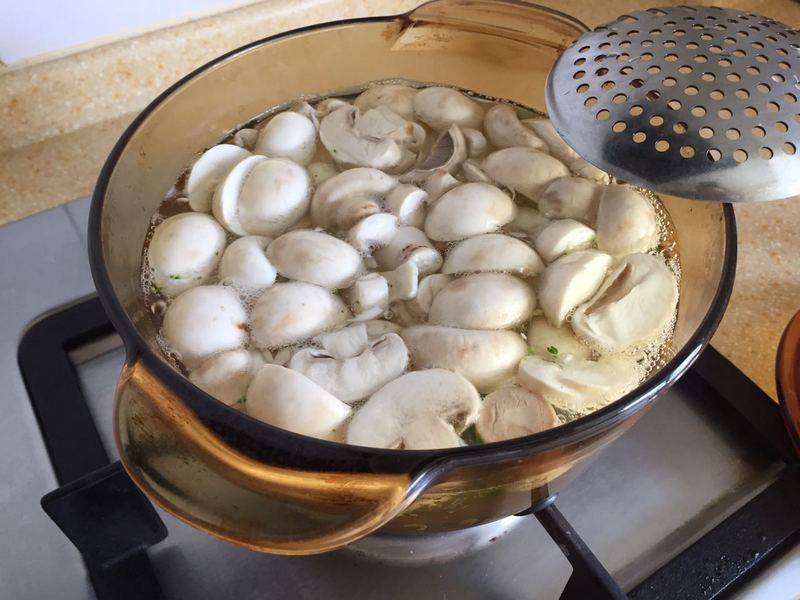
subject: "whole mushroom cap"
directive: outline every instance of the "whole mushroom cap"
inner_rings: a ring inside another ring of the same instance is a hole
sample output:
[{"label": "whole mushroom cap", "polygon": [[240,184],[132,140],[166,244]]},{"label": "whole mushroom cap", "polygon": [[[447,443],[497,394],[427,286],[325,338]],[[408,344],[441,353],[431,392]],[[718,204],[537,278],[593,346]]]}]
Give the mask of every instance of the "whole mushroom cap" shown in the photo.
[{"label": "whole mushroom cap", "polygon": [[331,289],[338,289],[350,286],[364,269],[361,256],[351,245],[327,233],[311,230],[295,230],[282,235],[270,243],[267,249],[267,257],[281,275],[290,279],[311,283]]},{"label": "whole mushroom cap", "polygon": [[476,429],[479,436],[486,442],[496,442],[531,435],[557,426],[559,422],[553,407],[546,401],[536,394],[524,388],[516,386],[507,386],[488,394],[483,402],[480,415],[476,423]]},{"label": "whole mushroom cap", "polygon": [[191,208],[195,211],[202,212],[209,212],[215,188],[224,177],[237,163],[251,155],[248,150],[232,144],[218,144],[205,151],[192,166],[186,181],[185,191]]},{"label": "whole mushroom cap", "polygon": [[271,240],[262,236],[247,236],[238,239],[231,243],[225,250],[219,265],[219,279],[221,283],[229,284],[248,289],[257,289],[269,287],[275,282],[277,271],[266,256],[266,249]]},{"label": "whole mushroom cap", "polygon": [[497,187],[487,183],[476,182],[462,184],[446,192],[430,207],[425,223],[425,233],[433,241],[456,241],[481,234],[496,232],[503,226],[513,220],[516,214],[516,207],[510,197]]},{"label": "whole mushroom cap", "polygon": [[413,105],[416,116],[422,121],[437,131],[447,129],[452,123],[464,128],[480,129],[482,125],[484,110],[479,104],[464,94],[454,89],[442,87],[429,87],[419,91],[414,98]]},{"label": "whole mushroom cap", "polygon": [[397,84],[380,84],[369,87],[356,98],[353,103],[362,113],[379,106],[386,106],[404,119],[410,121],[414,119],[414,113],[413,102],[418,90],[410,86]]},{"label": "whole mushroom cap", "polygon": [[259,133],[254,149],[255,153],[275,158],[286,158],[302,165],[307,165],[313,157],[316,147],[316,128],[313,122],[307,117],[296,112],[286,111],[273,116]]},{"label": "whole mushroom cap", "polygon": [[512,147],[495,151],[488,155],[484,160],[483,166],[486,173],[492,180],[526,197],[530,200],[535,201],[542,190],[554,180],[569,175],[569,171],[565,165],[548,154],[529,147]]},{"label": "whole mushroom cap", "polygon": [[226,404],[232,406],[239,404],[243,401],[249,385],[256,371],[265,362],[260,353],[243,349],[229,351],[213,356],[202,363],[200,367],[190,373],[189,377],[192,382],[204,391]]}]

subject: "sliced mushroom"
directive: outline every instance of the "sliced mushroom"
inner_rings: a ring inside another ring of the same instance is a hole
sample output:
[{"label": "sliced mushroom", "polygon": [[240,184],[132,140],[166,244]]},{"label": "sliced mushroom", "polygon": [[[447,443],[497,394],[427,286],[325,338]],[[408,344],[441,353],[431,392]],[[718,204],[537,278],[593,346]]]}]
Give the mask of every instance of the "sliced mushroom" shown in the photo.
[{"label": "sliced mushroom", "polygon": [[464,179],[468,182],[480,182],[491,183],[491,179],[489,177],[483,170],[476,160],[472,159],[468,159],[461,165],[461,173]]},{"label": "sliced mushroom", "polygon": [[153,282],[160,292],[168,297],[173,297],[190,288],[207,282],[217,267],[226,242],[224,231],[214,219],[208,215],[197,213],[181,213],[166,219],[156,227],[147,252],[148,264],[152,274]]},{"label": "sliced mushroom", "polygon": [[579,359],[588,359],[592,356],[588,346],[580,342],[568,326],[554,327],[543,317],[534,317],[531,321],[528,331],[528,344],[532,352],[537,355],[552,360],[560,360],[569,355]]},{"label": "sliced mushroom", "polygon": [[408,226],[397,228],[397,232],[388,245],[375,251],[373,255],[381,269],[387,271],[395,269],[405,262],[413,262],[418,268],[420,275],[425,275],[439,270],[442,264],[442,257],[424,233],[416,228]]},{"label": "sliced mushroom", "polygon": [[450,125],[455,124],[463,128],[481,129],[484,111],[479,104],[462,93],[450,88],[440,87],[429,87],[419,91],[414,98],[413,105],[416,116],[422,121],[437,131],[446,130]]},{"label": "sliced mushroom", "polygon": [[241,408],[249,385],[255,373],[264,362],[263,358],[260,353],[243,349],[227,351],[212,357],[203,362],[200,367],[190,373],[189,379],[201,389],[227,405]]},{"label": "sliced mushroom", "polygon": [[389,192],[384,201],[384,206],[389,212],[397,217],[398,224],[403,225],[408,225],[419,229],[424,226],[425,212],[425,204],[428,198],[428,193],[414,185],[410,184],[400,184]]},{"label": "sliced mushroom", "polygon": [[559,426],[558,418],[552,406],[540,396],[524,388],[516,386],[507,386],[490,393],[483,401],[480,415],[476,423],[476,431],[484,442],[491,443],[530,435]]},{"label": "sliced mushroom", "polygon": [[535,251],[525,243],[513,237],[501,234],[483,234],[458,242],[448,253],[442,268],[442,273],[451,274],[490,272],[506,272],[522,277],[532,277],[543,270],[545,266]]},{"label": "sliced mushroom", "polygon": [[202,154],[192,166],[186,181],[185,191],[191,208],[198,212],[209,212],[215,188],[231,169],[244,159],[251,156],[250,152],[238,146],[230,144],[219,144],[210,148]]},{"label": "sliced mushroom", "polygon": [[297,433],[323,439],[331,439],[335,437],[337,428],[342,427],[351,413],[350,407],[320,387],[302,374],[288,368],[271,364],[266,364],[260,367],[248,389],[246,397],[246,413],[253,417],[277,427]]},{"label": "sliced mushroom", "polygon": [[549,263],[561,256],[568,253],[589,248],[595,240],[595,231],[583,224],[573,219],[559,219],[552,222],[542,229],[536,237],[534,245],[540,256]]},{"label": "sliced mushroom", "polygon": [[498,273],[481,273],[456,279],[450,283],[433,298],[429,314],[429,323],[471,329],[491,330],[512,328],[530,319],[536,304],[536,299],[532,288],[525,282],[511,275]]},{"label": "sliced mushroom", "polygon": [[480,398],[473,385],[461,375],[442,369],[431,369],[407,373],[390,382],[373,394],[360,410],[353,417],[348,428],[346,440],[348,444],[382,448],[395,448],[416,449],[412,442],[420,439],[411,432],[412,427],[416,427],[420,419],[439,419],[451,425],[458,434],[476,421],[480,405]]},{"label": "sliced mushroom", "polygon": [[525,233],[526,237],[533,238],[550,223],[550,220],[541,214],[537,209],[527,206],[518,207],[516,216],[505,228],[508,232]]},{"label": "sliced mushroom", "polygon": [[594,182],[578,177],[567,177],[553,180],[538,197],[538,208],[544,216],[551,219],[561,219],[565,218],[574,219],[586,224],[594,223],[599,198],[603,188]]},{"label": "sliced mushroom", "polygon": [[315,342],[330,356],[336,359],[342,359],[354,357],[362,353],[369,346],[369,341],[366,324],[358,323],[335,331],[325,333],[320,335],[315,338]]},{"label": "sliced mushroom", "polygon": [[462,128],[461,130],[467,145],[467,153],[469,158],[479,158],[486,152],[488,145],[486,138],[482,132],[476,129],[468,128]]},{"label": "sliced mushroom", "polygon": [[426,320],[434,297],[448,284],[453,280],[453,276],[440,273],[434,273],[424,277],[419,281],[416,296],[404,303],[404,307],[412,319],[415,319],[421,322]]},{"label": "sliced mushroom", "polygon": [[388,245],[397,233],[398,225],[398,218],[392,214],[382,213],[375,213],[364,218],[348,230],[347,239],[348,243],[360,253],[365,255],[370,254],[375,250]]},{"label": "sliced mushroom", "polygon": [[350,103],[347,102],[338,98],[328,98],[321,101],[316,105],[316,116],[319,121],[329,114],[334,111],[341,108],[350,106]]},{"label": "sliced mushroom", "polygon": [[403,330],[401,326],[393,322],[381,319],[365,320],[361,323],[366,327],[368,339],[372,340],[388,333],[397,333]]},{"label": "sliced mushroom", "polygon": [[595,295],[587,302],[576,309],[571,325],[579,336],[587,340],[596,348],[612,352],[625,350],[633,346],[650,342],[663,336],[674,318],[678,297],[678,286],[675,276],[660,258],[647,254],[632,254],[621,259],[611,272]]},{"label": "sliced mushroom", "polygon": [[298,100],[292,104],[289,110],[304,116],[311,121],[317,130],[319,126],[319,120],[316,113],[316,109],[307,102],[303,100]]},{"label": "sliced mushroom", "polygon": [[520,360],[525,356],[527,349],[525,342],[517,332],[503,330],[492,331],[465,329],[422,324],[409,327],[402,330],[401,335],[406,342],[414,369],[442,368],[459,373],[472,383],[482,393],[490,392],[514,377]]},{"label": "sliced mushroom", "polygon": [[286,111],[277,114],[269,120],[260,132],[254,149],[254,153],[261,154],[273,158],[287,158],[301,165],[306,165],[311,161],[316,149],[316,128],[311,119],[297,112]]},{"label": "sliced mushroom", "polygon": [[569,171],[565,165],[548,154],[528,147],[513,147],[499,150],[491,153],[484,160],[483,166],[486,173],[492,180],[534,201],[540,192],[555,179],[569,175]]},{"label": "sliced mushroom", "polygon": [[639,365],[632,359],[618,355],[607,355],[595,361],[578,359],[570,356],[561,361],[552,361],[536,356],[528,356],[520,362],[518,373],[519,384],[539,395],[556,407],[582,414],[614,401],[635,387],[641,379],[642,374]]},{"label": "sliced mushroom", "polygon": [[511,198],[498,188],[490,184],[482,183],[464,183],[445,193],[430,207],[425,224],[425,232],[430,239],[437,241],[456,241],[479,234],[494,232],[512,220],[516,213],[516,208]]},{"label": "sliced mushroom", "polygon": [[402,176],[400,181],[411,182],[419,182],[424,180],[436,170],[443,170],[451,173],[457,169],[466,158],[467,154],[467,148],[465,139],[458,125],[451,125],[447,130],[443,131],[430,147],[427,155],[419,160],[414,170]]},{"label": "sliced mushroom", "polygon": [[258,348],[263,349],[279,348],[311,338],[318,334],[344,326],[351,315],[343,301],[325,288],[309,283],[295,281],[276,284],[264,291],[254,304],[251,315],[252,338]]},{"label": "sliced mushroom", "polygon": [[581,158],[559,135],[549,119],[540,118],[522,120],[523,124],[533,130],[547,145],[551,154],[569,167],[571,171],[582,177],[593,180],[602,184],[609,184],[610,178],[608,174]]},{"label": "sliced mushroom", "polygon": [[226,287],[205,285],[192,288],[179,295],[168,307],[164,315],[162,334],[171,349],[177,353],[179,358],[188,369],[193,369],[210,357],[221,352],[242,347],[247,339],[247,316],[236,293]]},{"label": "sliced mushroom", "polygon": [[293,355],[289,363],[290,368],[301,373],[343,402],[351,404],[372,394],[389,382],[403,374],[408,366],[408,354],[405,344],[400,336],[394,333],[389,333],[367,344],[367,348],[355,357],[340,359],[335,358],[325,351],[312,348],[303,348]]},{"label": "sliced mushroom", "polygon": [[417,264],[410,260],[403,263],[394,270],[381,273],[387,282],[389,290],[389,303],[393,302],[412,299],[416,297],[418,289],[419,271]]},{"label": "sliced mushroom", "polygon": [[266,349],[262,350],[261,353],[266,363],[284,366],[288,363],[293,353],[296,349],[292,347],[284,347],[275,351],[274,353]]},{"label": "sliced mushroom", "polygon": [[[244,128],[237,131],[234,135],[232,140],[233,144],[245,149],[252,151],[256,143],[259,131],[253,128]],[[210,208],[210,201],[209,203],[209,210]]]},{"label": "sliced mushroom", "polygon": [[463,446],[467,445],[457,432],[452,425],[437,417],[426,416],[413,420],[406,429],[403,446],[404,449],[428,450]]},{"label": "sliced mushroom", "polygon": [[658,228],[654,208],[647,198],[629,186],[617,185],[610,185],[603,188],[597,211],[596,227],[597,235],[597,247],[615,256],[619,256],[639,252],[645,252],[653,248],[658,243]]},{"label": "sliced mushroom", "polygon": [[275,281],[277,273],[275,268],[266,256],[266,248],[271,241],[268,237],[256,236],[246,236],[236,240],[225,249],[219,264],[218,276],[221,283],[228,284],[247,289],[262,289],[271,286]]},{"label": "sliced mushroom", "polygon": [[514,108],[507,104],[496,104],[487,111],[483,121],[486,136],[493,146],[498,148],[521,147],[527,147],[546,152],[548,148],[547,144],[529,128],[522,124]]},{"label": "sliced mushroom", "polygon": [[348,229],[364,217],[380,212],[378,201],[398,184],[395,178],[377,169],[367,168],[356,168],[347,170],[332,177],[319,186],[311,199],[311,215],[315,224],[328,230],[339,231]]},{"label": "sliced mushroom", "polygon": [[339,173],[339,171],[333,163],[321,162],[313,162],[308,165],[307,169],[313,184],[315,187],[319,187],[323,183]]},{"label": "sliced mushroom", "polygon": [[611,255],[595,250],[582,250],[561,257],[549,265],[539,277],[538,298],[544,314],[553,326],[561,326],[570,312],[580,304],[591,298],[600,286],[612,261]]},{"label": "sliced mushroom", "polygon": [[389,309],[389,285],[385,277],[378,273],[369,273],[360,277],[345,293],[354,316],[353,319],[357,321],[371,320],[384,314]]},{"label": "sliced mushroom", "polygon": [[319,130],[320,140],[336,162],[346,167],[358,166],[386,170],[392,170],[408,160],[408,154],[399,143],[390,137],[375,137],[371,135],[362,135],[357,126],[357,122],[360,116],[359,110],[351,105],[347,105],[334,110],[322,119]]},{"label": "sliced mushroom", "polygon": [[419,91],[415,88],[406,85],[392,84],[380,84],[369,87],[354,100],[353,104],[363,112],[379,106],[385,106],[404,119],[411,122],[414,118],[414,110],[413,106],[414,98]]},{"label": "sliced mushroom", "polygon": [[[379,106],[363,112],[356,118],[355,129],[360,137],[365,138],[379,139],[388,138],[398,143],[402,148],[417,152],[426,140],[426,130],[416,122],[406,120],[386,106]],[[415,154],[411,159],[417,158]]]},{"label": "sliced mushroom", "polygon": [[431,205],[445,193],[450,190],[456,187],[462,183],[445,170],[441,169],[437,169],[430,175],[426,178],[423,184],[423,189],[428,195],[428,204]]},{"label": "sliced mushroom", "polygon": [[364,270],[362,259],[358,252],[351,246],[345,242],[324,232],[311,230],[296,230],[282,235],[269,244],[266,255],[280,275],[290,279],[311,283],[331,289],[338,289],[349,287]]}]

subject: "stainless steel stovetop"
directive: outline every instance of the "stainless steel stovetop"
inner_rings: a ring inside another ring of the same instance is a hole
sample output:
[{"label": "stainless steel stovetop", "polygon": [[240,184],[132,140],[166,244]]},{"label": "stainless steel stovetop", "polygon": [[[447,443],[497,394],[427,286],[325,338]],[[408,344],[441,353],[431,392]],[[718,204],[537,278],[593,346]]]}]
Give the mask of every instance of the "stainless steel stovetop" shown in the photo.
[{"label": "stainless steel stovetop", "polygon": [[[633,586],[771,484],[784,464],[746,444],[714,420],[714,414],[680,388],[674,388],[630,431],[604,451],[558,498],[558,507],[624,589]],[[84,599],[94,597],[79,554],[39,507],[39,499],[57,485],[16,361],[17,345],[26,325],[40,314],[93,292],[85,255],[85,226],[89,201],[83,200],[0,228],[0,251],[5,258],[0,265],[0,359],[5,391],[0,418],[0,583],[0,598],[28,600],[52,598]],[[280,557],[253,553],[206,536],[160,512],[169,530],[168,538],[150,550],[151,561],[168,599],[249,598],[447,598],[472,599],[558,598],[571,572],[569,563],[535,518],[526,518],[508,534],[484,550],[455,561],[411,567],[390,566],[362,560],[345,551],[314,557]],[[111,337],[72,352],[84,392],[109,454],[116,457],[111,432],[112,397],[123,356],[118,339]],[[800,598],[800,550],[799,546],[737,592],[738,598]]]}]

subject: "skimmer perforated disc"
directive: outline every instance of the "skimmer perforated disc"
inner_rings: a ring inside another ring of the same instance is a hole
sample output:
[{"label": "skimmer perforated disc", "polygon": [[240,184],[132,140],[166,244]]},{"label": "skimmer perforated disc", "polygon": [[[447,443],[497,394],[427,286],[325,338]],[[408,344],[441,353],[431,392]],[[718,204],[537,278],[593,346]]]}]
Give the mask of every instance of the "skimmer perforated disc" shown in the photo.
[{"label": "skimmer perforated disc", "polygon": [[776,21],[750,13],[713,7],[681,6],[633,12],[581,36],[559,58],[549,76],[546,93],[547,108],[553,124],[569,145],[585,159],[619,178],[654,191],[694,199],[735,202],[745,202],[786,198],[800,193],[800,33]]}]

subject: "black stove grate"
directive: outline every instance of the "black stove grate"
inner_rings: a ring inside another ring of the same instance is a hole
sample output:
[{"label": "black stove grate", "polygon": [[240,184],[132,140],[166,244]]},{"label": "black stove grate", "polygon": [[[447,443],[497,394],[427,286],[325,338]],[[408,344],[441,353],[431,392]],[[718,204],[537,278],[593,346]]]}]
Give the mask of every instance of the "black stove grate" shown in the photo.
[{"label": "black stove grate", "polygon": [[[21,370],[58,483],[63,486],[43,497],[42,507],[80,551],[98,600],[160,600],[164,597],[148,557],[147,548],[167,537],[166,528],[148,500],[127,477],[119,462],[110,463],[80,385],[69,351],[114,332],[97,297],[92,297],[47,314],[29,327],[20,343],[18,357]],[[742,439],[758,445],[763,452],[787,463],[777,479],[758,495],[626,594],[556,507],[554,496],[521,513],[535,515],[572,565],[573,572],[562,593],[562,600],[587,599],[683,599],[718,598],[750,579],[800,539],[800,468],[775,403],[719,353],[709,346],[677,385],[693,387],[699,402],[713,404]]]}]

